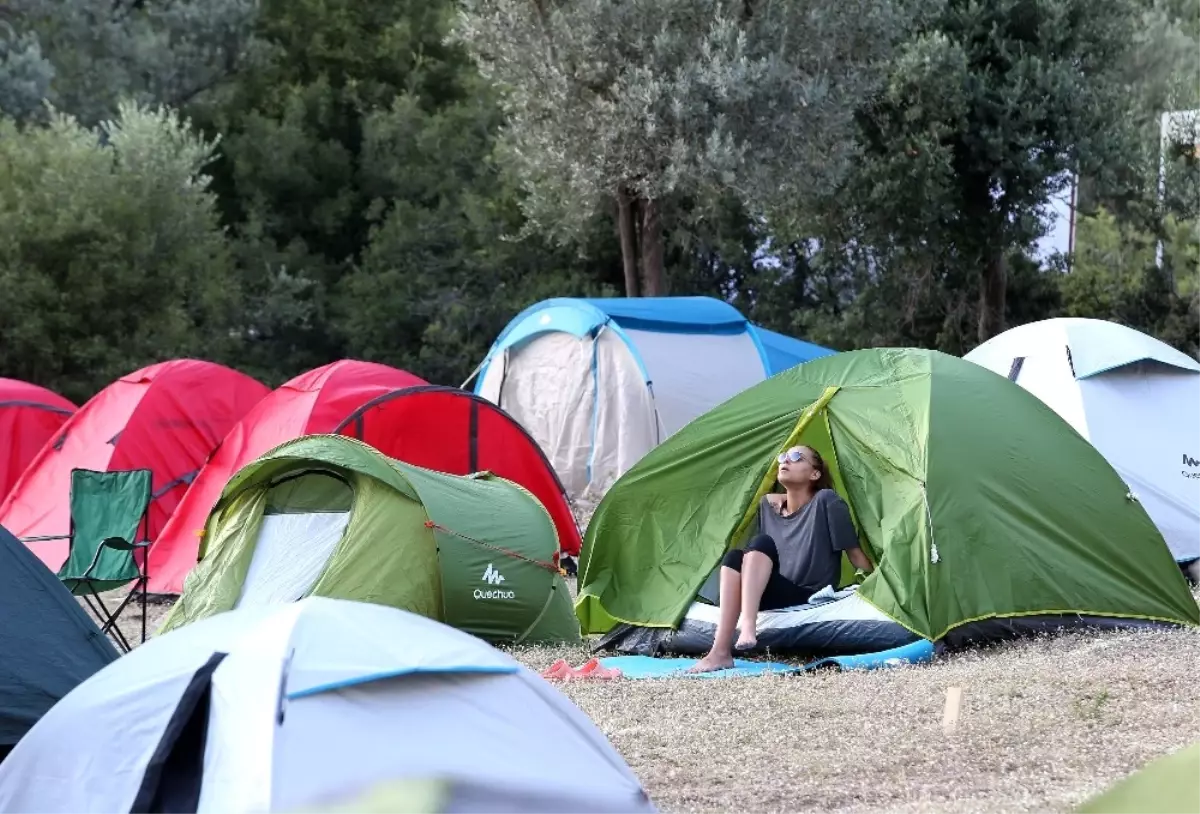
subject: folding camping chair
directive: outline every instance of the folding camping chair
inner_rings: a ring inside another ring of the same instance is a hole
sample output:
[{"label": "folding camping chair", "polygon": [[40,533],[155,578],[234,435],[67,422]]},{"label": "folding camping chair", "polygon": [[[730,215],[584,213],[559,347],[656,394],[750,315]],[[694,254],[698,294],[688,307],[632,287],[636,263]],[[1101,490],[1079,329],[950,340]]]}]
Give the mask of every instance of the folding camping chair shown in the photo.
[{"label": "folding camping chair", "polygon": [[[142,643],[146,640],[149,527],[148,511],[152,498],[152,472],[147,469],[103,472],[73,468],[71,475],[70,504],[70,534],[66,536],[27,538],[25,542],[61,539],[69,539],[69,554],[56,576],[71,593],[82,598],[102,624],[101,630],[127,652],[132,648],[116,623],[120,615],[140,590],[142,603]],[[98,594],[116,589],[131,582],[135,585],[118,606],[111,612]],[[139,548],[142,552],[140,569],[135,555]]]}]

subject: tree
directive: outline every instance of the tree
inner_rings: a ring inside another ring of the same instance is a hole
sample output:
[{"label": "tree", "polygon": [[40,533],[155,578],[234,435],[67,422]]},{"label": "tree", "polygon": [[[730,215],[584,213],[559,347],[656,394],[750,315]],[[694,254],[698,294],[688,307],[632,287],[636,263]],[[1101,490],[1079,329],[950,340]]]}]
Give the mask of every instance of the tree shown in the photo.
[{"label": "tree", "polygon": [[1157,236],[1119,221],[1103,208],[1096,215],[1079,218],[1077,244],[1070,274],[1061,275],[1064,315],[1109,320],[1132,327],[1155,336],[1200,359],[1200,287],[1197,283],[1197,272],[1200,268],[1200,227],[1196,220],[1182,221],[1170,215],[1166,220],[1163,263],[1160,269],[1156,259]]},{"label": "tree", "polygon": [[874,85],[877,64],[903,30],[904,14],[895,4],[862,0],[816,0],[804,3],[742,0],[464,0],[454,36],[469,48],[482,73],[499,88],[507,121],[501,135],[501,155],[522,180],[527,229],[566,241],[577,240],[595,214],[610,208],[616,213],[626,295],[666,293],[664,211],[674,197],[691,197],[699,206],[714,205],[731,193],[756,215],[765,215],[780,228],[817,193],[830,189],[840,178],[852,153],[852,111]]},{"label": "tree", "polygon": [[[379,309],[396,320],[419,308],[422,298],[405,296],[398,287],[372,289],[372,301],[359,303],[346,294],[347,280],[361,264],[374,228],[395,199],[420,186],[395,185],[367,151],[373,119],[388,113],[397,97],[425,112],[435,112],[470,97],[477,76],[463,50],[444,44],[452,12],[449,0],[381,3],[364,0],[263,0],[253,34],[263,55],[228,83],[189,108],[209,133],[222,133],[222,153],[212,170],[246,292],[246,366],[272,382],[346,355],[365,356],[357,325],[362,313]],[[406,359],[419,354],[419,347],[405,344],[410,336],[395,334],[380,341],[375,358]],[[483,161],[491,146],[481,154],[430,154],[427,165],[408,167],[415,179],[436,174],[443,161]]]},{"label": "tree", "polygon": [[54,74],[53,68],[43,56],[36,36],[31,33],[18,33],[4,17],[4,11],[0,8],[0,114],[22,119],[38,111],[49,90]]},{"label": "tree", "polygon": [[1141,42],[1138,36],[1144,5],[1136,0],[946,0],[939,14],[899,51],[884,91],[861,111],[860,122],[865,149],[857,189],[876,235],[887,234],[935,259],[939,266],[971,271],[978,294],[976,341],[983,341],[1004,329],[1007,306],[1008,259],[1044,232],[1041,210],[1048,197],[1061,191],[1070,171],[1101,179],[1128,162],[1145,115],[1140,102],[1124,80],[1124,70]]},{"label": "tree", "polygon": [[502,113],[463,48],[445,42],[453,15],[453,0],[409,0],[387,4],[362,0],[264,0],[254,33],[266,56],[190,108],[210,132],[223,134],[221,155],[211,168],[245,291],[240,366],[273,383],[342,356],[369,359],[407,368],[433,381],[458,385],[467,377],[506,322],[530,301],[547,296],[604,292],[608,270],[618,268],[602,239],[585,241],[590,259],[551,246],[537,236],[513,241],[524,225],[513,185],[492,157]]},{"label": "tree", "polygon": [[89,126],[114,113],[119,98],[179,107],[238,69],[249,52],[251,27],[258,6],[256,0],[6,0],[0,10],[0,112],[20,118],[39,112],[43,97]]},{"label": "tree", "polygon": [[518,241],[507,238],[522,228],[517,196],[490,155],[501,116],[484,87],[461,102],[428,112],[412,95],[400,96],[389,110],[368,116],[364,131],[363,167],[377,189],[388,193],[377,201],[378,216],[360,261],[338,288],[343,334],[357,356],[417,371],[428,380],[458,385],[466,379],[508,321],[524,307],[545,297],[607,293],[591,267],[533,237]]},{"label": "tree", "polygon": [[189,354],[228,359],[233,351],[229,315],[238,308],[236,280],[204,169],[216,144],[198,137],[174,112],[123,103],[116,118],[89,130],[70,117],[55,112],[46,126],[22,125],[0,118],[0,274],[1,369],[14,376],[44,383],[81,402],[115,378],[150,362]]}]

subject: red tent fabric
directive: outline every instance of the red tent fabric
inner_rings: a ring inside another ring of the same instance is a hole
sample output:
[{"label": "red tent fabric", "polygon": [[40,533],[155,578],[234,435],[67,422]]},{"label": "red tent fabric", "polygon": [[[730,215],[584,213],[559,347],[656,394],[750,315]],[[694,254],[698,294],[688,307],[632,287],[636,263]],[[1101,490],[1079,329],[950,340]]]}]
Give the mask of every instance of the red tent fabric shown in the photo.
[{"label": "red tent fabric", "polygon": [[[0,506],[0,523],[18,537],[66,535],[70,528],[69,494],[71,469],[82,468],[103,471],[147,468],[153,471],[154,496],[149,515],[151,540],[162,529],[198,470],[232,425],[269,392],[268,388],[245,374],[211,362],[183,359],[154,364],[123,377],[94,396],[63,425],[56,439],[43,447]],[[27,544],[55,572],[66,559],[69,543],[65,539]],[[150,549],[150,568],[154,567],[154,546]]]},{"label": "red tent fabric", "polygon": [[470,392],[447,387],[427,386],[403,389],[380,396],[348,416],[335,431],[366,442],[388,456],[426,468],[461,475],[485,470],[513,481],[530,491],[546,508],[557,527],[561,551],[578,557],[582,540],[563,487],[547,457],[524,427],[498,406]]},{"label": "red tent fabric", "polygon": [[25,469],[41,449],[77,409],[73,403],[51,391],[33,384],[13,379],[0,378],[0,501],[9,493]]},{"label": "red tent fabric", "polygon": [[180,594],[187,574],[196,563],[199,545],[199,534],[227,482],[239,469],[285,441],[308,434],[330,433],[348,415],[377,396],[402,388],[426,384],[423,380],[407,372],[381,364],[349,360],[342,360],[309,371],[287,382],[271,393],[243,417],[228,434],[193,483],[182,502],[158,538],[152,553],[148,592],[163,594]]}]

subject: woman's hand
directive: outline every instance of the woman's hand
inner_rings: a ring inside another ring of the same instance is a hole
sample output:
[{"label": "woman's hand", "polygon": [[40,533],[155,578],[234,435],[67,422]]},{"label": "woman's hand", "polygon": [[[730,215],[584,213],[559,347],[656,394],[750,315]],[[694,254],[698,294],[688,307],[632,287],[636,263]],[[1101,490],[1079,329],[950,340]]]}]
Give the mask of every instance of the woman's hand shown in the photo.
[{"label": "woman's hand", "polygon": [[846,551],[847,556],[852,565],[857,569],[868,575],[872,572],[873,566],[861,548],[856,547]]}]

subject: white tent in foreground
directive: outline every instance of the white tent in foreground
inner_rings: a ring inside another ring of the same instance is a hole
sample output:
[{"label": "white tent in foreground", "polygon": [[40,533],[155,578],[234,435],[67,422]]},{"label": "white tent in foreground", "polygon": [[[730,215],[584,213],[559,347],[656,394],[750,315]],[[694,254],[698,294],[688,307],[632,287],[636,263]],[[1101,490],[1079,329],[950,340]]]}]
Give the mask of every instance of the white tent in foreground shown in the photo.
[{"label": "white tent in foreground", "polygon": [[1120,474],[1161,531],[1177,561],[1184,564],[1200,557],[1200,362],[1147,335],[1114,323],[1093,319],[1061,318],[1036,322],[1011,329],[977,347],[963,358],[1007,377],[1035,395],[1087,438]]},{"label": "white tent in foreground", "polygon": [[[322,598],[309,598],[288,605],[229,611],[154,639],[80,684],[35,725],[0,767],[0,812],[256,812],[305,810],[356,797],[381,783],[434,780],[448,793],[441,811],[654,811],[637,778],[590,720],[544,680],[477,638],[419,616],[387,607]],[[574,768],[569,777],[557,770],[566,759]]]}]

